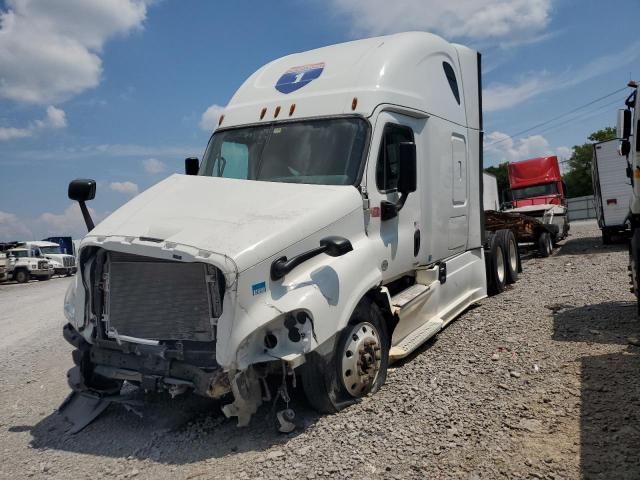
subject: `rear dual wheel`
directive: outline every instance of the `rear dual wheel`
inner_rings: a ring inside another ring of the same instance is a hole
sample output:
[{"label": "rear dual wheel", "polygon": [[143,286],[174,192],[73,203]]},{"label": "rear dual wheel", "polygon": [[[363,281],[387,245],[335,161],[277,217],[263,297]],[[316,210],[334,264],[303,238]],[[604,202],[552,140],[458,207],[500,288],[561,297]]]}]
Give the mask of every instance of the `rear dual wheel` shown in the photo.
[{"label": "rear dual wheel", "polygon": [[519,257],[517,241],[512,231],[504,229],[497,231],[488,238],[489,248],[485,259],[487,274],[487,290],[489,295],[495,295],[505,290],[507,284],[515,283],[518,279],[519,263]]}]

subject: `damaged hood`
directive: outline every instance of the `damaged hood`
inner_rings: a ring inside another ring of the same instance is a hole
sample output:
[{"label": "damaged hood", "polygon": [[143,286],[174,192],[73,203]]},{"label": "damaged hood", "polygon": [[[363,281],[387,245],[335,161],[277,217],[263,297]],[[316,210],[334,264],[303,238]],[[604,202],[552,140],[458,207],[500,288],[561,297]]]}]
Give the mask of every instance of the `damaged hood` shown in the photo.
[{"label": "damaged hood", "polygon": [[333,223],[357,209],[363,209],[359,191],[352,186],[337,186],[279,183],[174,174],[137,196],[105,219],[89,233],[88,237],[115,236],[148,237],[190,246],[230,257],[236,264],[239,271],[243,271]]}]

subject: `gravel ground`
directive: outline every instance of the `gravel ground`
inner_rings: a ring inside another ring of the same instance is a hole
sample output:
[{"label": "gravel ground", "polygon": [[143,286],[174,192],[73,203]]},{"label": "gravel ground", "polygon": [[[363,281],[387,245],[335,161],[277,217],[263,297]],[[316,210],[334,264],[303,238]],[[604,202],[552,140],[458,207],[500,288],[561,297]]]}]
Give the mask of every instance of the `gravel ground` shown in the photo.
[{"label": "gravel ground", "polygon": [[1,478],[259,478],[405,478],[462,479],[535,478],[640,479],[640,347],[629,345],[627,339],[640,333],[634,298],[627,288],[626,245],[603,246],[594,222],[572,224],[572,235],[550,259],[528,258],[517,286],[472,308],[409,359],[393,366],[381,392],[338,414],[320,417],[307,408],[301,395],[295,393],[292,404],[297,414],[298,429],[289,435],[275,434],[270,407],[264,407],[244,430],[220,415],[217,404],[197,398],[150,398],[144,420],[113,405],[96,421],[76,436],[65,435],[65,424],[54,411],[67,394],[65,374],[71,363],[70,348],[61,338],[63,294],[69,279],[0,286],[0,358],[3,368],[0,378],[0,434]]}]

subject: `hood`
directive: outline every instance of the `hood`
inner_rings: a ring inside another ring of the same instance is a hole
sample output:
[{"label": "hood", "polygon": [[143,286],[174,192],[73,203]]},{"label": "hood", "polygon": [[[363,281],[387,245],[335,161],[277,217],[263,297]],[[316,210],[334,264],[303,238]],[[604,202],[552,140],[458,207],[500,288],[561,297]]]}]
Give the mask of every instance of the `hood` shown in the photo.
[{"label": "hood", "polygon": [[148,237],[185,245],[227,256],[234,260],[240,272],[275,254],[331,224],[362,206],[361,194],[352,186],[335,186],[279,183],[174,174],[139,195],[113,213],[93,229],[88,236],[119,236]]}]

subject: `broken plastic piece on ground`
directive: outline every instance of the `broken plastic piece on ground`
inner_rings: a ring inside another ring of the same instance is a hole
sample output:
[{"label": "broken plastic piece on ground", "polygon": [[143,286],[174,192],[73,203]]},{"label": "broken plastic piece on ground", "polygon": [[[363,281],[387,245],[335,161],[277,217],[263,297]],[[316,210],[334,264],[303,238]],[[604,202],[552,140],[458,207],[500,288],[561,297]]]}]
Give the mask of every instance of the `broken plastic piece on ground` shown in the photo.
[{"label": "broken plastic piece on ground", "polygon": [[292,409],[288,408],[277,412],[276,416],[279,423],[279,431],[282,433],[289,433],[293,431],[296,427],[293,421],[295,417],[295,413]]},{"label": "broken plastic piece on ground", "polygon": [[133,399],[127,395],[115,395],[102,397],[86,393],[72,392],[64,401],[58,409],[58,413],[64,416],[65,420],[71,424],[71,426],[67,433],[74,434],[79,432],[92,422],[113,402],[120,403],[129,411],[134,413],[142,419],[142,411],[143,401]]}]

